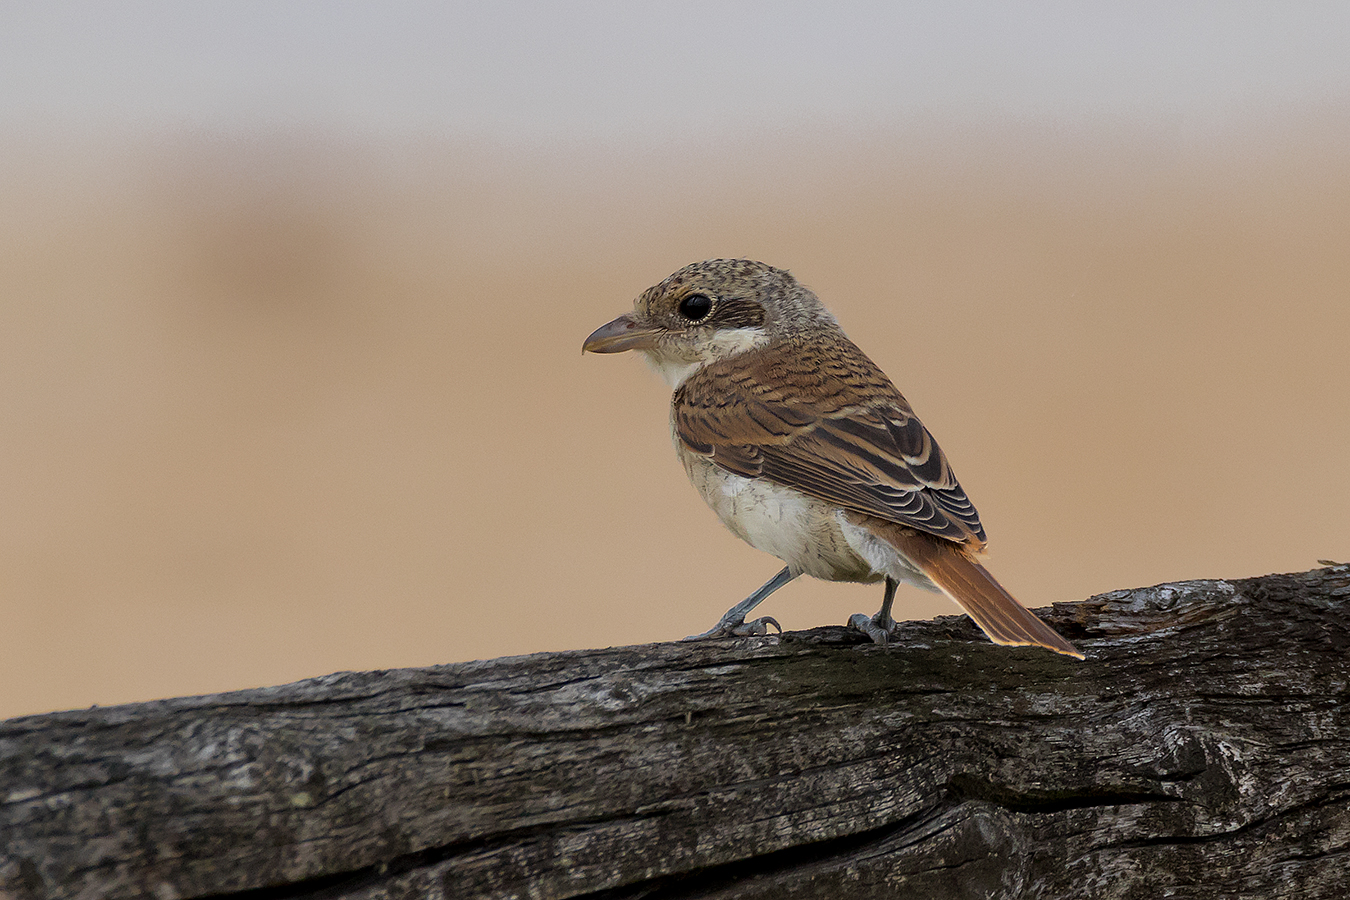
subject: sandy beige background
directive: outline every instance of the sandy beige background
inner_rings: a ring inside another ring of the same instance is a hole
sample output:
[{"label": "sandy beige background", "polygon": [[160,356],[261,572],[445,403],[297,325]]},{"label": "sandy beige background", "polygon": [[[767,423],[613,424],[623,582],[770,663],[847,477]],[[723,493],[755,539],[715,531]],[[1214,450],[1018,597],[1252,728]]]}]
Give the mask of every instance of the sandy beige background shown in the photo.
[{"label": "sandy beige background", "polygon": [[[525,151],[431,142],[345,143],[303,133],[95,140],[8,139],[0,195],[0,715],[255,686],[333,672],[673,639],[705,628],[779,566],[726,534],[688,486],[668,444],[665,388],[636,358],[581,357],[582,338],[679,265],[710,256],[753,256],[791,269],[826,300],[851,336],[889,372],[946,449],[991,534],[991,568],[1030,606],[1173,579],[1248,576],[1350,557],[1350,161],[1345,123],[1306,120],[1235,127],[1233,135],[1186,145],[1165,133],[1067,132],[1021,124],[903,133],[822,133],[791,141],[791,152],[755,144]],[[799,581],[764,608],[792,629],[875,611],[881,589]],[[944,600],[908,590],[899,601],[910,617],[952,612]]]}]

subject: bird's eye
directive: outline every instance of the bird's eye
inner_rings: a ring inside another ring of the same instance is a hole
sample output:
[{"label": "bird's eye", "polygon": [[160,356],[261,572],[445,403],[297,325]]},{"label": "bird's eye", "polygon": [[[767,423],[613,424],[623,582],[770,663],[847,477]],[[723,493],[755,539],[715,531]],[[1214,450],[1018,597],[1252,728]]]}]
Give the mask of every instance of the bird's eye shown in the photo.
[{"label": "bird's eye", "polygon": [[699,294],[692,294],[682,299],[678,308],[680,315],[689,320],[695,322],[700,321],[707,317],[712,307],[712,300],[707,295]]}]

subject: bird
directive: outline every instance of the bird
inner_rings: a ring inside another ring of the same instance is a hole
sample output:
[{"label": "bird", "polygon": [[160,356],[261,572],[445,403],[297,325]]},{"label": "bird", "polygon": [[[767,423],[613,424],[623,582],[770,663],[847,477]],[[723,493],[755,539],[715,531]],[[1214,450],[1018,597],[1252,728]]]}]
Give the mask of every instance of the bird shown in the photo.
[{"label": "bird", "polygon": [[688,639],[767,634],[770,625],[783,630],[772,616],[745,621],[750,612],[775,591],[803,574],[827,581],[885,584],[882,606],[876,615],[854,614],[848,624],[883,645],[897,628],[891,609],[900,583],[946,593],[996,644],[1039,647],[1082,660],[1084,654],[1016,600],[978,560],[986,545],[986,531],[942,450],[892,381],[846,334],[818,297],[786,270],[750,259],[710,259],[683,267],[638,296],[632,308],[587,336],[581,350],[601,354],[638,351],[671,387],[670,428],[677,455],[696,490],[733,534],[784,562],[783,570],[729,610],[712,629]]}]

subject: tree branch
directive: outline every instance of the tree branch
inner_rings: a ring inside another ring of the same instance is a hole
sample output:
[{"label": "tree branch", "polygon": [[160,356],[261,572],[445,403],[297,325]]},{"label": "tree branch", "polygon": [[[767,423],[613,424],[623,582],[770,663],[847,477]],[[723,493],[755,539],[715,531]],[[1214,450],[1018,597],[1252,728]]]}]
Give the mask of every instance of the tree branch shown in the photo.
[{"label": "tree branch", "polygon": [[1033,649],[992,647],[963,616],[906,624],[900,639],[882,649],[836,627],[766,637],[553,653],[419,669],[340,674],[272,688],[13,719],[0,724],[0,887],[1,898],[581,897],[626,898],[797,897],[1343,897],[1350,880],[1350,736],[1343,711],[1350,689],[1350,566],[1240,581],[1199,581],[1112,593],[1053,608],[1045,617],[1089,655],[1085,663]]}]

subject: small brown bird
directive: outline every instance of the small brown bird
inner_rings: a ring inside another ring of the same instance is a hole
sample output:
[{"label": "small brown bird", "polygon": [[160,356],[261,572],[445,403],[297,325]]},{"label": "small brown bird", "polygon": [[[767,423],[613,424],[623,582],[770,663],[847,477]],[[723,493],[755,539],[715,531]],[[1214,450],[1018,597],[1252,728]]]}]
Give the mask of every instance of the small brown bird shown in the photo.
[{"label": "small brown bird", "polygon": [[939,447],[891,381],[843,332],[833,315],[787,271],[754,261],[718,259],[688,265],[640,295],[632,311],[599,328],[584,341],[583,352],[640,351],[674,389],[670,416],[675,447],[692,483],[726,526],[746,542],[785,561],[786,567],[699,637],[765,633],[773,618],[744,619],[767,596],[803,573],[828,581],[885,582],[884,601],[877,615],[854,614],[849,623],[884,644],[895,625],[890,612],[899,582],[947,593],[996,644],[1037,646],[1082,659],[1082,653],[1018,603],[974,557],[985,547],[985,534],[976,512]]}]

